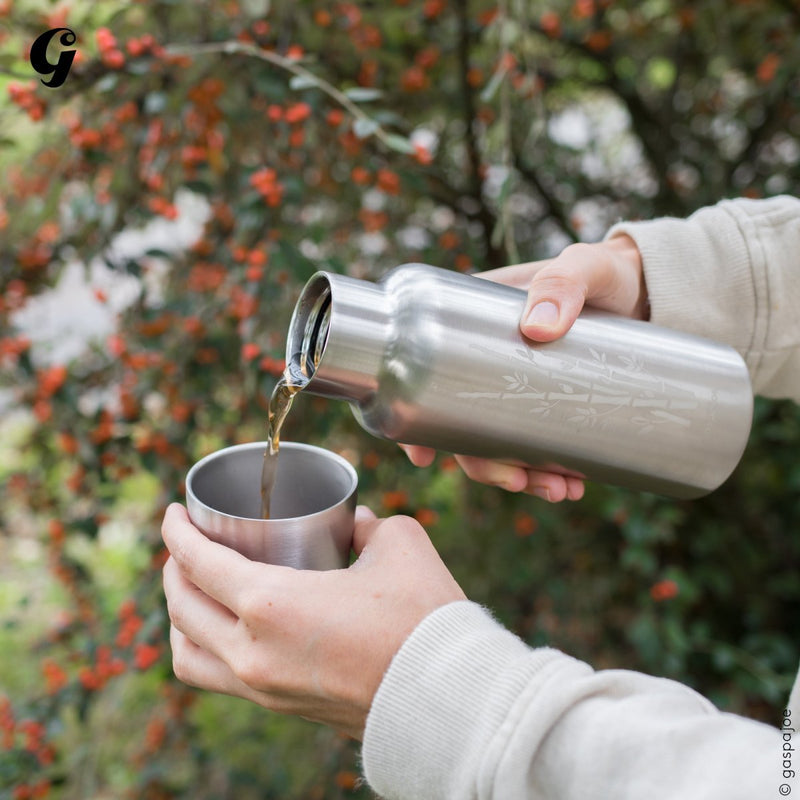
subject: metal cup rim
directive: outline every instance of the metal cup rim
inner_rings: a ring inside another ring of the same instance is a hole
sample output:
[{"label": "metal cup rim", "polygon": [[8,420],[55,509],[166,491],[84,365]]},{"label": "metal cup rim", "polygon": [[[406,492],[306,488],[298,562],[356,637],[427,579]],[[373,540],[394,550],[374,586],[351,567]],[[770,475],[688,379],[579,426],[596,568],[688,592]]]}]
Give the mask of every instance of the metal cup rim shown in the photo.
[{"label": "metal cup rim", "polygon": [[331,510],[348,502],[358,487],[358,475],[352,464],[339,454],[325,448],[305,443],[287,441],[280,444],[280,449],[313,451],[343,467],[350,478],[350,484],[347,491],[339,501],[323,509],[306,515],[291,517],[281,517],[273,519],[262,519],[229,514],[209,506],[197,497],[192,488],[192,482],[196,474],[206,464],[228,453],[255,450],[259,450],[262,454],[268,445],[268,441],[243,443],[229,446],[213,451],[194,463],[188,472],[185,481],[185,491],[187,504],[191,501],[200,507],[220,517],[267,525],[271,523],[285,523],[298,520],[312,520],[319,515],[326,514]]}]

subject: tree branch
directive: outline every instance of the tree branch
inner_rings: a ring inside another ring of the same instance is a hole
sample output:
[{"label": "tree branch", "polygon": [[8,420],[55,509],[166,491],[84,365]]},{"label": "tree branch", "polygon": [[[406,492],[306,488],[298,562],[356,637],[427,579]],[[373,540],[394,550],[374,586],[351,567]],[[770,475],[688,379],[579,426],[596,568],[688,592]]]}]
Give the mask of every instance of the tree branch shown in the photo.
[{"label": "tree branch", "polygon": [[580,241],[580,236],[571,223],[567,214],[561,205],[543,184],[535,169],[524,162],[523,158],[517,147],[513,149],[513,163],[515,168],[524,179],[532,185],[544,203],[548,214],[552,217],[567,236],[574,242]]},{"label": "tree branch", "polygon": [[764,117],[761,123],[750,131],[750,135],[746,145],[733,161],[728,163],[726,178],[727,185],[730,185],[733,174],[742,164],[755,161],[760,148],[771,135],[781,129],[782,125],[781,113],[783,104],[786,98],[787,79],[779,92],[777,92],[774,101],[768,105],[762,106]]},{"label": "tree branch", "polygon": [[[677,144],[670,134],[669,127],[665,120],[656,115],[633,88],[620,79],[615,72],[614,65],[618,52],[612,45],[604,51],[595,51],[579,40],[569,36],[563,35],[557,40],[571,50],[601,66],[606,77],[597,84],[607,89],[620,99],[627,109],[631,120],[631,125],[655,173],[659,178],[659,199],[661,206],[666,209],[683,210],[683,205],[678,197],[670,188],[666,178],[670,164],[668,154],[678,151]],[[552,38],[536,23],[530,23],[529,29],[547,39]]]},{"label": "tree branch", "polygon": [[235,41],[225,41],[217,43],[202,43],[182,45],[176,44],[165,47],[166,53],[183,55],[214,54],[237,54],[259,59],[287,72],[300,79],[308,86],[317,88],[344,108],[363,126],[364,138],[372,134],[391,150],[413,153],[413,148],[406,138],[387,131],[372,117],[365,112],[343,92],[295,60],[251,44]]},{"label": "tree branch", "polygon": [[458,33],[457,54],[459,69],[462,109],[465,126],[465,138],[469,164],[468,185],[468,193],[478,205],[479,210],[476,216],[482,226],[487,255],[487,263],[489,267],[499,267],[507,264],[508,257],[503,246],[494,246],[492,237],[497,221],[494,214],[487,205],[483,197],[481,172],[482,168],[481,155],[475,131],[476,112],[473,91],[468,79],[470,64],[470,42],[468,0],[458,0],[456,4],[458,21]]}]

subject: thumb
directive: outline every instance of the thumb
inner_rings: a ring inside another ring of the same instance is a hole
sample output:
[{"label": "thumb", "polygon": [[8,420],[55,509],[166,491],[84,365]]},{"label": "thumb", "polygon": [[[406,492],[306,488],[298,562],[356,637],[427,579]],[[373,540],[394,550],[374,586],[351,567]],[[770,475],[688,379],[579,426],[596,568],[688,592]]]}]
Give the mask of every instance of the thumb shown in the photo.
[{"label": "thumb", "polygon": [[577,243],[569,246],[534,274],[528,288],[528,296],[520,323],[521,333],[536,341],[547,342],[564,335],[574,322],[587,302],[597,308],[640,319],[647,319],[647,288],[643,272],[642,256],[634,240],[626,235],[617,235],[596,244]]},{"label": "thumb", "polygon": [[366,505],[358,505],[355,511],[355,520],[356,524],[377,519],[377,517],[373,511]]},{"label": "thumb", "polygon": [[560,265],[554,264],[545,268],[534,276],[529,286],[527,301],[522,316],[520,326],[523,334],[536,341],[547,342],[558,338],[566,333],[582,310],[588,293],[588,286],[580,272],[573,269],[565,269]]},{"label": "thumb", "polygon": [[358,558],[371,537],[372,533],[377,527],[380,521],[371,509],[364,505],[358,505],[355,511],[355,522],[352,547],[355,554]]}]

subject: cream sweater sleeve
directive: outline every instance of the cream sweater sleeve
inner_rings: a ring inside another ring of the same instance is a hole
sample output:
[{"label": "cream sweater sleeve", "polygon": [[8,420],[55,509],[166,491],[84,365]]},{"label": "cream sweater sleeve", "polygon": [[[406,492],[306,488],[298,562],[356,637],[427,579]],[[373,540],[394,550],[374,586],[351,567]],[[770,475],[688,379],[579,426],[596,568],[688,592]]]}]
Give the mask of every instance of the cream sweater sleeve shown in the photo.
[{"label": "cream sweater sleeve", "polygon": [[746,359],[755,393],[770,397],[791,397],[800,403],[800,199],[782,196],[764,200],[732,199],[701,210],[685,220],[666,218],[646,222],[622,223],[611,228],[608,237],[625,232],[635,240],[642,255],[653,323],[694,333],[734,346]]},{"label": "cream sweater sleeve", "polygon": [[392,662],[375,697],[366,725],[362,755],[367,782],[386,800],[672,800],[770,800],[786,784],[796,793],[800,787],[782,776],[782,733],[776,728],[719,711],[697,693],[675,682],[632,672],[612,670],[595,672],[587,665],[550,648],[531,649],[497,623],[481,607],[466,601],[444,606],[427,617],[410,636]]},{"label": "cream sweater sleeve", "polygon": [[[368,782],[386,800],[704,800],[758,800],[800,795],[800,758],[795,753],[797,734],[747,719],[720,712],[693,690],[672,681],[621,670],[600,671],[549,648],[530,649],[477,605],[461,601],[436,610],[416,628],[393,660],[373,701],[365,732],[362,761]],[[664,219],[615,226],[608,235],[624,231],[635,239],[642,253],[654,322],[689,331],[733,345],[745,356],[757,394],[800,398],[800,201],[782,196],[764,201],[734,200],[700,211],[687,220]],[[789,702],[793,729],[800,720],[800,690],[796,687]]]}]

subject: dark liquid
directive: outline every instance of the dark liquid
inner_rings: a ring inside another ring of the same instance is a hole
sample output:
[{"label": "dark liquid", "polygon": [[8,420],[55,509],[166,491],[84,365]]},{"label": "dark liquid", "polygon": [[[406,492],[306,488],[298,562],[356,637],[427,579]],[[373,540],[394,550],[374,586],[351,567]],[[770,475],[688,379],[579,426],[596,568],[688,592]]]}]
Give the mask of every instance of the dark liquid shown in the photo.
[{"label": "dark liquid", "polygon": [[297,365],[292,363],[288,365],[275,387],[270,399],[268,415],[268,445],[265,451],[261,477],[261,515],[263,519],[270,519],[271,494],[277,473],[281,429],[292,405],[294,397],[308,381],[305,375],[305,363],[303,359],[299,371]]}]

